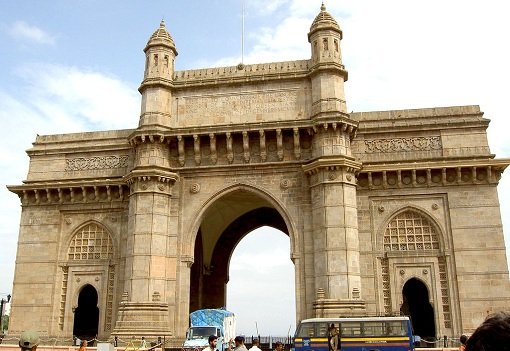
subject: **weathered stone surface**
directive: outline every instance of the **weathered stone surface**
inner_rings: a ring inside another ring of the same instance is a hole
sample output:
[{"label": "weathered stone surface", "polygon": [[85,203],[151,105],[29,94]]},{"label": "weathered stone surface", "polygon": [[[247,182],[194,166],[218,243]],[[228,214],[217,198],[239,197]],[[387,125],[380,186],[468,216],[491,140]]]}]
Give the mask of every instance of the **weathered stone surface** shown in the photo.
[{"label": "weathered stone surface", "polygon": [[20,196],[22,210],[9,333],[16,334],[35,325],[46,336],[71,338],[81,291],[89,284],[98,293],[98,336],[166,336],[176,344],[184,337],[190,309],[224,306],[229,257],[240,239],[258,226],[268,225],[284,231],[291,238],[291,256],[296,268],[297,320],[309,317],[399,313],[404,306],[404,288],[414,283],[427,293],[433,312],[436,335],[456,335],[474,328],[488,312],[509,308],[510,287],[496,187],[501,173],[510,161],[494,159],[488,148],[486,130],[488,123],[477,106],[347,113],[343,86],[347,76],[340,54],[340,29],[322,30],[318,16],[309,35],[312,52],[310,60],[295,61],[173,72],[176,47],[162,23],[145,48],[147,66],[141,87],[142,105],[138,128],[131,130],[40,136],[29,151],[30,167],[25,183],[8,188]]}]

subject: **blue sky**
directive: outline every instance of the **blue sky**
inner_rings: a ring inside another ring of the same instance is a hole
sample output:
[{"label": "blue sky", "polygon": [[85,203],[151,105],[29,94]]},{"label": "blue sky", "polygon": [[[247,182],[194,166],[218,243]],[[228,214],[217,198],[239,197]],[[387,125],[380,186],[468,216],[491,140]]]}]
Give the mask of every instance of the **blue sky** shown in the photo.
[{"label": "blue sky", "polygon": [[[0,294],[11,293],[20,209],[17,197],[7,191],[3,185],[21,183],[28,171],[28,158],[24,151],[30,147],[36,135],[96,130],[136,128],[141,100],[137,90],[143,76],[144,58],[143,49],[148,39],[163,18],[179,52],[176,62],[177,70],[237,64],[241,59],[241,0],[203,0],[131,1],[77,0],[17,1],[0,0],[0,119],[4,128],[0,146],[1,173],[0,204]],[[348,110],[363,111],[478,104],[492,122],[488,131],[491,150],[499,158],[510,158],[510,146],[507,135],[509,124],[507,110],[510,54],[506,48],[510,29],[506,2],[460,0],[419,2],[404,0],[326,0],[325,5],[344,30],[342,49],[344,62],[349,72],[346,93]],[[310,51],[306,34],[321,5],[321,0],[245,0],[245,63],[269,62],[309,58]],[[239,276],[250,276],[248,262],[273,261],[276,266],[252,277],[261,291],[292,292],[292,269],[284,236],[272,233],[271,240],[277,240],[276,252],[252,250],[268,240],[265,233],[250,235],[238,248],[232,261],[239,259]],[[254,321],[263,333],[285,334],[294,322],[293,299],[269,294],[263,305],[283,319],[260,315],[229,290],[229,301],[237,310],[240,332],[255,334]],[[507,243],[510,243],[510,177],[507,171],[500,182],[499,189]],[[229,285],[252,286],[235,278],[233,269]],[[254,252],[260,252],[261,258],[254,257]]]}]

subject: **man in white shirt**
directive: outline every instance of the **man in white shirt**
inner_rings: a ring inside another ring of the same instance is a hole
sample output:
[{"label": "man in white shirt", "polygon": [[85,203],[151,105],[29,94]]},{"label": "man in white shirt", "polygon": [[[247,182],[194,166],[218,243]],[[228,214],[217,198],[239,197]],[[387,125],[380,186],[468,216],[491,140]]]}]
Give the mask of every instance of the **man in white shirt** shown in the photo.
[{"label": "man in white shirt", "polygon": [[248,350],[251,351],[262,351],[259,346],[260,344],[258,339],[256,338],[255,337],[252,341],[252,347]]},{"label": "man in white shirt", "polygon": [[[233,349],[233,351],[248,351],[245,345],[244,344],[244,337],[242,336],[236,336],[234,340],[235,346]],[[231,342],[229,342],[228,349],[226,350],[231,351],[232,351],[231,344]]]}]

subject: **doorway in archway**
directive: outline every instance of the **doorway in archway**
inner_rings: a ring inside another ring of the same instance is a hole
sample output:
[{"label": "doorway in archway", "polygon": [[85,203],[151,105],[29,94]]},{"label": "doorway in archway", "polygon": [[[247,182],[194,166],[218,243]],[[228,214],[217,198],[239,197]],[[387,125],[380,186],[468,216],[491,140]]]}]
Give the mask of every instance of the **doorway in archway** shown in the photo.
[{"label": "doorway in archway", "polygon": [[422,281],[413,278],[406,282],[403,288],[403,303],[400,310],[402,314],[410,316],[412,323],[415,335],[419,335],[423,339],[434,339],[436,338],[434,314],[433,308],[429,301],[429,293],[427,287]]},{"label": "doorway in archway", "polygon": [[271,227],[265,226],[251,232],[242,239],[236,247],[232,255],[229,266],[229,281],[227,285],[227,308],[237,314],[237,331],[241,334],[254,336],[259,335],[286,336],[294,334],[296,319],[295,282],[295,268],[290,257],[290,238],[284,233]]},{"label": "doorway in archway", "polygon": [[98,335],[99,310],[97,306],[98,300],[98,295],[96,289],[90,285],[85,285],[80,292],[78,299],[78,305],[74,313],[74,320],[73,335],[83,340],[89,340],[94,338]]}]

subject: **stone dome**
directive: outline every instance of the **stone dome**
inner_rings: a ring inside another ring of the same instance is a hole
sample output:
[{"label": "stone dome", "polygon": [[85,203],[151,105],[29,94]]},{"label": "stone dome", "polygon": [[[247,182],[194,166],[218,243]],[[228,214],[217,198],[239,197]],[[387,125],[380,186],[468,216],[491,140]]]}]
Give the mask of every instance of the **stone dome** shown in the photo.
[{"label": "stone dome", "polygon": [[173,39],[166,29],[164,20],[162,20],[158,29],[153,33],[148,41],[144,51],[147,51],[150,47],[155,46],[165,46],[171,49],[177,54],[176,48]]},{"label": "stone dome", "polygon": [[321,6],[321,10],[319,14],[315,18],[310,28],[310,32],[308,34],[309,39],[311,35],[317,31],[322,30],[326,30],[328,29],[336,31],[340,33],[340,36],[342,36],[342,32],[339,25],[333,17],[326,10],[324,3]]}]

